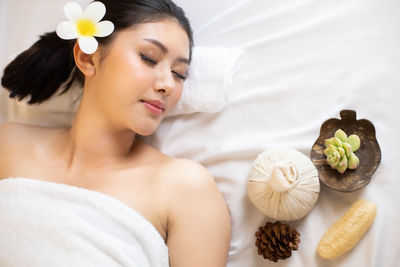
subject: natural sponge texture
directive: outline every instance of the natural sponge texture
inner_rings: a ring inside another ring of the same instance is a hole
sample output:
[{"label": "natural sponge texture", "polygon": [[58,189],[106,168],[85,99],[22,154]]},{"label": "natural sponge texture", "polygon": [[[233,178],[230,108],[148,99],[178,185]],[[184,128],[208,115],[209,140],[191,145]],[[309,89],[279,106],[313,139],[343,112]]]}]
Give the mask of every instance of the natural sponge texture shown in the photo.
[{"label": "natural sponge texture", "polygon": [[372,202],[362,199],[353,204],[353,205],[344,215],[327,230],[320,240],[317,251],[320,256],[327,259],[333,259],[352,249],[360,240],[372,224],[376,216],[377,206]]}]

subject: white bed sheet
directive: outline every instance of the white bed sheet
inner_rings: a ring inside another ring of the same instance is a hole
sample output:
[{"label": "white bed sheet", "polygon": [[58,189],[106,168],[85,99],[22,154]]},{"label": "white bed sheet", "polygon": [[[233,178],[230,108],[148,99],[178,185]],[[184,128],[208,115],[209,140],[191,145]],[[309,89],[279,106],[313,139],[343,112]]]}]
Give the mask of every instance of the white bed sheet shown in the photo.
[{"label": "white bed sheet", "polygon": [[[184,115],[166,119],[155,135],[147,139],[164,152],[173,156],[190,158],[204,164],[213,175],[230,208],[233,227],[232,238],[228,261],[228,267],[296,266],[398,266],[397,260],[400,253],[399,229],[400,217],[400,180],[396,169],[400,161],[398,139],[400,132],[400,74],[400,2],[396,0],[352,0],[348,1],[288,0],[274,1],[238,0],[234,1],[220,0],[211,1],[177,0],[188,14],[193,26],[197,45],[241,48],[246,51],[234,77],[231,95],[231,102],[221,113]],[[269,219],[261,214],[247,198],[247,176],[253,161],[259,152],[272,147],[287,146],[294,148],[309,156],[311,147],[318,136],[320,125],[327,119],[338,116],[341,109],[356,109],[359,119],[366,118],[374,123],[382,153],[382,161],[368,186],[353,193],[335,192],[322,185],[319,199],[314,209],[304,218],[291,224],[301,233],[301,245],[291,258],[277,263],[270,262],[257,255],[254,232]],[[39,0],[32,4],[25,0],[0,0],[0,36],[5,37],[0,39],[0,66],[5,66],[8,57],[26,48],[36,39],[36,35],[55,28],[62,16],[62,10],[57,11],[64,1]],[[376,219],[372,227],[358,245],[346,255],[331,261],[321,259],[315,252],[320,236],[359,198],[366,198],[378,204],[378,211]],[[6,102],[3,91],[1,107],[3,121],[9,119],[14,103]],[[17,7],[23,4],[33,6],[27,14],[17,14]],[[11,18],[15,13],[19,19],[25,18],[24,22]],[[20,29],[25,27],[31,31],[26,33]]]},{"label": "white bed sheet", "polygon": [[[397,259],[400,254],[399,228],[400,210],[396,204],[400,201],[398,192],[400,185],[395,165],[399,162],[396,140],[400,133],[400,92],[400,1],[304,1],[260,1],[250,0],[205,2],[180,0],[181,4],[187,12],[195,28],[196,44],[234,47],[244,49],[246,53],[233,83],[231,104],[221,113],[213,115],[201,114],[166,120],[151,141],[164,152],[181,157],[188,157],[203,163],[214,176],[229,205],[232,214],[233,232],[228,267],[258,266],[398,266]],[[257,211],[247,197],[246,187],[247,177],[251,164],[259,152],[272,147],[287,146],[295,148],[309,156],[311,148],[319,133],[320,126],[327,118],[338,117],[341,109],[355,109],[359,119],[364,118],[371,120],[375,124],[382,153],[382,161],[368,187],[352,193],[339,193],[322,186],[319,199],[315,207],[306,218],[292,223],[301,234],[301,246],[290,258],[277,264],[265,260],[257,254],[254,234],[259,226],[270,220]],[[350,253],[332,261],[323,260],[314,252],[323,233],[360,197],[377,202],[378,210],[376,221],[364,238]]]}]

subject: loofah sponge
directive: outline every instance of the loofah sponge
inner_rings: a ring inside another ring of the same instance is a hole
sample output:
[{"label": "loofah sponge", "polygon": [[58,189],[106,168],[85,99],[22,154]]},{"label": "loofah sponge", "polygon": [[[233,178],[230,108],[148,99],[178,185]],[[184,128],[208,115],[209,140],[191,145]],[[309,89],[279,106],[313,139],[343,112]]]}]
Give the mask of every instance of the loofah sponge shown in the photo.
[{"label": "loofah sponge", "polygon": [[365,200],[359,200],[335,223],[327,230],[320,240],[317,251],[320,256],[327,259],[333,259],[352,249],[360,240],[372,224],[376,216],[377,206],[372,202]]}]

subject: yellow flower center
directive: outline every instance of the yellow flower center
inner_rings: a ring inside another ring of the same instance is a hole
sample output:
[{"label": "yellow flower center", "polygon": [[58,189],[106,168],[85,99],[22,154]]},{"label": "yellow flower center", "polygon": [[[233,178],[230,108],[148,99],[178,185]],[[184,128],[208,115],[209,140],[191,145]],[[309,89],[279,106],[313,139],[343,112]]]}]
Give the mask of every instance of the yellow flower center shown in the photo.
[{"label": "yellow flower center", "polygon": [[95,35],[97,31],[96,24],[91,21],[87,19],[81,19],[77,22],[76,26],[79,34],[85,36],[93,36]]}]

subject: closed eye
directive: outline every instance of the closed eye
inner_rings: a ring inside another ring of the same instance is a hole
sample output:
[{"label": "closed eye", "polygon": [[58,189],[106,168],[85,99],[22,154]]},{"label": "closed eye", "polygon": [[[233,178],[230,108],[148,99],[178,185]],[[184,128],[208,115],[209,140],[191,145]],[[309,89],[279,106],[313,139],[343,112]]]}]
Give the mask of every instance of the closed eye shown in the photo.
[{"label": "closed eye", "polygon": [[148,63],[152,64],[153,65],[157,65],[158,62],[155,60],[151,58],[146,56],[142,53],[140,53],[140,55],[142,59],[143,60]]},{"label": "closed eye", "polygon": [[[147,56],[142,53],[140,53],[141,58],[146,62],[151,64],[152,65],[157,65],[158,63],[157,61]],[[184,81],[185,79],[186,81],[187,77],[175,71],[172,71],[173,74],[178,78]]]},{"label": "closed eye", "polygon": [[187,79],[187,76],[185,76],[174,71],[172,71],[173,74],[180,79],[184,80],[183,81]]}]

